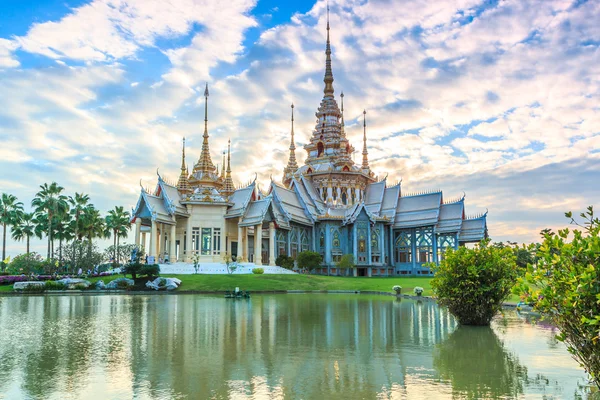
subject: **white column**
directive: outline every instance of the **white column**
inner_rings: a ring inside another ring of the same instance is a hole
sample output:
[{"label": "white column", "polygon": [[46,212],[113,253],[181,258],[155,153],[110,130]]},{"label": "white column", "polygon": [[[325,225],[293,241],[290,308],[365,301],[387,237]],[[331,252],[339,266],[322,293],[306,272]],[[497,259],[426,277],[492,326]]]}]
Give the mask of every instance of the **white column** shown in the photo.
[{"label": "white column", "polygon": [[262,259],[261,261],[262,251],[262,223],[255,226],[254,245],[254,263],[257,265],[262,265]]},{"label": "white column", "polygon": [[243,259],[248,262],[249,262],[249,244],[248,231],[249,227],[244,227],[243,230]]},{"label": "white column", "polygon": [[326,202],[329,202],[333,200],[332,193],[332,187],[327,187],[327,197]]},{"label": "white column", "polygon": [[141,235],[141,247],[143,247],[147,252],[146,241],[146,232],[142,232]]},{"label": "white column", "polygon": [[172,224],[174,225],[171,225],[170,234],[170,242],[169,255],[169,259],[171,263],[177,262],[176,247],[176,224]]},{"label": "white column", "polygon": [[353,204],[351,193],[351,188],[349,187],[346,188],[347,203],[349,204]]},{"label": "white column", "polygon": [[149,254],[150,256],[154,256],[156,261],[154,262],[157,262],[156,258],[157,258],[156,250],[157,234],[157,224],[153,219],[151,222],[151,230],[150,241],[149,248],[150,246]]},{"label": "white column", "polygon": [[355,199],[357,203],[360,202],[360,190],[357,186],[355,189]]},{"label": "white column", "polygon": [[276,261],[275,253],[276,233],[275,229],[275,225],[272,221],[269,224],[269,265],[271,266],[275,266],[275,259]]},{"label": "white column", "polygon": [[341,203],[341,187],[338,186],[336,189],[337,189],[337,199],[338,203],[342,204]]},{"label": "white column", "polygon": [[187,208],[188,208],[188,212],[190,215],[188,218],[186,228],[186,248],[185,255],[184,259],[188,262],[192,261],[193,254],[192,249],[192,225],[191,206],[188,205]]},{"label": "white column", "polygon": [[141,218],[137,217],[135,221],[135,245],[139,247],[140,247],[140,242],[141,222],[142,222]]},{"label": "white column", "polygon": [[241,218],[238,222],[237,244],[237,249],[238,255],[237,260],[240,262],[244,260],[243,235],[243,227],[239,226],[239,222],[241,222]]}]

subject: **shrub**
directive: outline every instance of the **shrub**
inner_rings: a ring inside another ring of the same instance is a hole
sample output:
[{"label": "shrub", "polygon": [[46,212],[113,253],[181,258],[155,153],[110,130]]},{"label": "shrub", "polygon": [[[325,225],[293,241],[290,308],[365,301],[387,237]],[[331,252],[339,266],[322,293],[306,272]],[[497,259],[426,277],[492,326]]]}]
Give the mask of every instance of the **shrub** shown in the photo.
[{"label": "shrub", "polygon": [[448,249],[443,260],[436,266],[435,264],[429,265],[435,274],[431,284],[434,292],[439,299],[440,304],[448,307],[449,311],[455,316],[460,324],[467,325],[489,325],[492,318],[501,308],[503,303],[510,294],[516,280],[516,268],[514,252],[511,248],[499,248],[488,245],[490,240],[484,240],[474,250],[463,246],[456,250]]},{"label": "shrub", "polygon": [[279,255],[274,263],[278,266],[288,269],[293,269],[294,265],[294,260],[293,258],[286,255]]},{"label": "shrub", "polygon": [[46,289],[45,285],[30,285],[26,287],[23,290],[24,293],[43,293]]},{"label": "shrub", "polygon": [[27,275],[33,273],[39,273],[41,269],[42,261],[42,257],[38,254],[34,252],[30,252],[29,254],[22,254],[15,257],[8,266],[7,272],[12,275],[18,275],[23,274]]},{"label": "shrub", "polygon": [[158,276],[160,272],[160,268],[158,264],[154,264],[152,265],[145,265],[139,270],[138,274],[150,277]]},{"label": "shrub", "polygon": [[45,285],[46,290],[64,290],[66,289],[66,285],[60,282],[52,281],[47,281],[46,280]]},{"label": "shrub", "polygon": [[316,268],[319,267],[322,262],[322,257],[319,253],[311,251],[304,251],[299,253],[296,260],[298,268],[311,271]]},{"label": "shrub", "polygon": [[87,290],[88,288],[88,286],[86,284],[82,283],[78,283],[74,285],[74,289],[77,290]]},{"label": "shrub", "polygon": [[581,225],[573,219],[570,212],[565,214],[573,224],[580,226],[582,230],[573,230],[572,242],[567,242],[570,233],[569,229],[559,230],[557,234],[549,230],[543,231],[544,240],[539,249],[537,268],[529,265],[527,275],[520,280],[515,292],[521,294],[527,302],[532,302],[536,310],[549,317],[561,332],[556,338],[565,342],[570,353],[590,375],[594,383],[600,388],[600,220],[594,216],[593,208],[589,207],[585,213],[580,214],[584,221]]},{"label": "shrub", "polygon": [[337,265],[338,268],[343,269],[347,271],[355,267],[355,263],[354,256],[353,254],[346,254],[341,257],[341,258]]},{"label": "shrub", "polygon": [[415,287],[413,290],[414,294],[416,294],[418,296],[422,296],[422,295],[424,291],[425,290],[421,287]]},{"label": "shrub", "polygon": [[252,271],[253,274],[264,274],[264,269],[262,268],[253,268]]},{"label": "shrub", "polygon": [[392,289],[397,295],[401,294],[402,287],[398,285],[396,285],[392,287]]},{"label": "shrub", "polygon": [[118,281],[117,284],[117,288],[120,289],[128,289],[129,287],[128,283],[127,282],[123,280],[124,281]]},{"label": "shrub", "polygon": [[59,269],[59,265],[58,260],[52,259],[45,259],[41,264],[39,270],[40,273],[47,274],[51,275],[57,273]]}]

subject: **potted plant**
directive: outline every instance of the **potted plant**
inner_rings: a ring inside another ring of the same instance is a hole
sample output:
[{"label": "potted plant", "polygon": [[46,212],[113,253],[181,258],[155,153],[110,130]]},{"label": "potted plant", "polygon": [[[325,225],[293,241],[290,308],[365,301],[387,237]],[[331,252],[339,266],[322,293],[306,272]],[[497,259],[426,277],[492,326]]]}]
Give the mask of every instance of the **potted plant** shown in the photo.
[{"label": "potted plant", "polygon": [[414,290],[413,290],[416,295],[420,297],[424,291],[425,290],[421,287],[415,287]]},{"label": "potted plant", "polygon": [[401,293],[402,287],[398,285],[393,286],[393,291],[397,294],[395,295],[400,295]]}]

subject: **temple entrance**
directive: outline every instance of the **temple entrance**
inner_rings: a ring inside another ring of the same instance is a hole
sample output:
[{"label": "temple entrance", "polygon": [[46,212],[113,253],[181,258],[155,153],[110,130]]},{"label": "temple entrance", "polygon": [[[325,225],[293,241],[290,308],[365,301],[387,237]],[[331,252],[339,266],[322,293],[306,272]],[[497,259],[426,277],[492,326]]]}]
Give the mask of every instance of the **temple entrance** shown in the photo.
[{"label": "temple entrance", "polygon": [[357,274],[359,277],[363,277],[367,276],[367,268],[357,268]]},{"label": "temple entrance", "polygon": [[238,252],[238,242],[231,241],[231,254],[232,258],[237,258]]}]

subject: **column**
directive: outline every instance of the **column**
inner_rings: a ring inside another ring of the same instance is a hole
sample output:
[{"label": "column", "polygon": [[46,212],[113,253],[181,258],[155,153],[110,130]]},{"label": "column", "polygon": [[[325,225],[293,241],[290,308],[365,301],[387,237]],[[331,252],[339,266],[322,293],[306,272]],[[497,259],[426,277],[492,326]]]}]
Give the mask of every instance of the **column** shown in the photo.
[{"label": "column", "polygon": [[275,252],[276,236],[275,225],[272,221],[269,224],[269,265],[271,266],[275,266],[275,259],[276,261]]},{"label": "column", "polygon": [[330,267],[332,260],[331,238],[331,231],[330,227],[328,223],[326,223],[325,226],[325,255],[324,253],[325,258],[324,260],[327,268],[328,274],[329,276]]},{"label": "column", "polygon": [[261,224],[255,225],[254,244],[254,261],[255,265],[262,265],[262,259],[261,261],[262,251],[262,222]]},{"label": "column", "polygon": [[387,267],[387,263],[385,261],[386,252],[385,251],[385,227],[382,223],[380,230],[379,228],[380,238],[380,247],[379,251],[381,255],[381,264]]},{"label": "column", "polygon": [[141,225],[142,221],[141,218],[137,217],[135,221],[135,245],[139,247],[141,247],[140,240]]},{"label": "column", "polygon": [[371,239],[371,225],[370,220],[367,225],[367,236],[366,240],[367,248],[367,265],[372,265],[372,258]]},{"label": "column", "polygon": [[[358,250],[357,231],[357,225],[355,222],[353,225],[352,231],[353,229],[353,252],[354,260],[355,264],[358,264]],[[356,272],[356,267],[355,270]]]},{"label": "column", "polygon": [[244,243],[243,248],[244,249],[243,253],[243,257],[244,261],[249,262],[249,244],[248,231],[248,227],[244,227],[243,230],[244,231],[243,238]]},{"label": "column", "polygon": [[332,191],[332,187],[330,186],[328,187],[327,188],[327,197],[326,202],[329,202],[333,200]]},{"label": "column", "polygon": [[338,186],[336,189],[337,191],[337,200],[340,205],[341,203],[341,187]]},{"label": "column", "polygon": [[173,263],[177,262],[176,247],[176,224],[172,224],[174,225],[171,225],[170,234],[170,241],[169,256],[169,260],[172,264]]},{"label": "column", "polygon": [[141,241],[142,239],[141,248],[142,246],[145,250],[147,249],[146,244],[146,232],[142,232],[141,235]]},{"label": "column", "polygon": [[186,245],[185,257],[184,259],[188,262],[192,262],[193,257],[192,244],[192,225],[191,206],[189,205],[186,207],[188,208],[188,212],[190,215],[188,218],[186,226],[186,242],[185,247]]},{"label": "column", "polygon": [[238,254],[237,261],[240,262],[244,261],[244,257],[243,236],[243,227],[239,226],[239,222],[241,222],[241,218],[238,222],[237,244],[237,252]]},{"label": "column", "polygon": [[355,189],[355,199],[357,203],[360,202],[360,190],[357,186]]},{"label": "column", "polygon": [[389,253],[390,265],[393,269],[393,271],[395,271],[395,267],[394,254],[395,253],[394,244],[393,225],[390,225],[389,230]]},{"label": "column", "polygon": [[153,219],[151,222],[151,231],[149,247],[149,252],[148,254],[155,257],[155,262],[157,262],[156,258],[156,253],[157,225],[156,223]]},{"label": "column", "polygon": [[351,188],[349,187],[346,188],[347,203],[349,204],[353,204],[351,193]]}]

